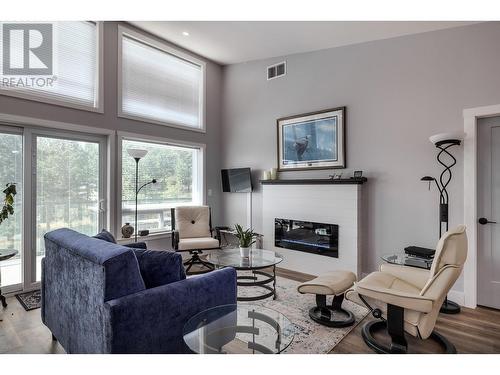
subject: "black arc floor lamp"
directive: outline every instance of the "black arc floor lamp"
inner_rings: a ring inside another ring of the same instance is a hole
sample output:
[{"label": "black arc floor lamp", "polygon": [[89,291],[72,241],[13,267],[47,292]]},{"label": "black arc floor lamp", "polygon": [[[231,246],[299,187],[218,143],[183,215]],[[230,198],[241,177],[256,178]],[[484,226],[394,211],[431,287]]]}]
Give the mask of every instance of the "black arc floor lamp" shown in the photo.
[{"label": "black arc floor lamp", "polygon": [[138,228],[138,195],[141,189],[150,184],[154,184],[158,181],[155,178],[139,187],[138,178],[138,171],[139,163],[140,159],[146,156],[148,152],[147,150],[141,149],[129,148],[131,149],[127,149],[128,154],[133,157],[136,162],[135,183],[135,221],[134,226],[135,238],[135,242],[137,242]]},{"label": "black arc floor lamp", "polygon": [[[434,135],[429,138],[430,142],[434,144],[439,150],[437,157],[437,160],[444,168],[438,179],[431,176],[425,176],[421,178],[421,181],[425,181],[429,183],[429,190],[432,182],[434,181],[439,192],[439,239],[442,235],[444,227],[447,232],[449,225],[448,213],[449,205],[449,196],[447,188],[452,178],[452,173],[451,168],[456,164],[457,160],[451,153],[449,150],[452,146],[460,146],[465,134],[460,132],[456,132],[454,133],[443,133]],[[440,311],[443,313],[454,314],[460,312],[460,306],[454,302],[445,299]]]}]

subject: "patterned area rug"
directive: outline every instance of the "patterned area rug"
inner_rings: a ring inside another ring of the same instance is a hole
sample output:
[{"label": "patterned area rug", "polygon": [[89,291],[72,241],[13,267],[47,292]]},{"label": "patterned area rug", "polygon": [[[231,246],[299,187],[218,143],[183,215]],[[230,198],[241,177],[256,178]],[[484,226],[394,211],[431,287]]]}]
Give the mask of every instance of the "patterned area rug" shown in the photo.
[{"label": "patterned area rug", "polygon": [[[259,305],[279,311],[286,316],[295,327],[295,336],[292,343],[283,353],[294,354],[324,354],[328,353],[368,314],[368,310],[363,307],[346,300],[343,303],[343,308],[352,311],[357,321],[352,326],[343,328],[332,328],[321,325],[311,320],[308,314],[309,309],[315,305],[315,295],[302,295],[297,292],[297,286],[301,283],[285,278],[277,277],[277,299],[273,300],[270,298],[262,301],[246,302],[238,302],[245,304],[254,304]],[[238,291],[240,296],[252,296],[268,292],[261,288],[255,287],[239,287]],[[330,304],[331,297],[327,299]]]},{"label": "patterned area rug", "polygon": [[17,294],[16,297],[25,310],[28,311],[36,309],[41,307],[41,291],[39,290],[35,290],[33,291]]}]

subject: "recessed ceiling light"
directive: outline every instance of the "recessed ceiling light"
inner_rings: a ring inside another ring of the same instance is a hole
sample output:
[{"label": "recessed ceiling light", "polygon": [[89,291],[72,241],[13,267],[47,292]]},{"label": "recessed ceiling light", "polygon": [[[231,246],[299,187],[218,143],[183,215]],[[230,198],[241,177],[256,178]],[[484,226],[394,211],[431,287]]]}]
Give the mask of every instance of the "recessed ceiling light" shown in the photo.
[{"label": "recessed ceiling light", "polygon": [[191,35],[188,33],[190,32],[185,31],[184,32],[183,30],[182,35],[187,36]]}]

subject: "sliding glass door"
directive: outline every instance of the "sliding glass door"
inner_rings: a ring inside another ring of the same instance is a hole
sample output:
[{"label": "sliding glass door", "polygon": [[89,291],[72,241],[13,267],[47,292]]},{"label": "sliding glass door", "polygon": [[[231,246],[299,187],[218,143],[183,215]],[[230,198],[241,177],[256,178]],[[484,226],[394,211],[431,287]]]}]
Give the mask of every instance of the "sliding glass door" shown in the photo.
[{"label": "sliding glass door", "polygon": [[41,260],[45,255],[44,235],[48,232],[63,227],[70,228],[88,235],[94,235],[107,225],[106,206],[105,202],[107,174],[107,138],[103,136],[31,127],[17,127],[0,124],[0,211],[4,198],[3,192],[7,183],[16,183],[17,193],[14,202],[14,213],[0,224],[0,249],[10,249],[17,250],[17,255],[9,259],[0,262],[1,286],[4,293],[37,288],[41,279]]},{"label": "sliding glass door", "polygon": [[33,143],[34,154],[33,163],[33,200],[34,204],[33,227],[34,231],[32,247],[35,253],[34,257],[35,281],[40,281],[41,275],[41,260],[45,254],[44,234],[50,231],[63,227],[72,229],[88,235],[94,235],[102,228],[104,219],[103,156],[103,144],[102,140],[89,137],[65,137],[58,135],[41,135],[33,134]]},{"label": "sliding glass door", "polygon": [[[7,183],[15,183],[17,190],[14,203],[14,214],[10,216],[0,224],[0,249],[10,249],[17,250],[17,255],[7,260],[0,262],[1,282],[1,287],[7,287],[4,291],[20,286],[23,280],[23,273],[22,260],[23,256],[22,245],[23,211],[23,140],[22,129],[13,128],[9,129],[0,128],[0,193],[4,190]],[[4,195],[1,193],[1,201],[3,206]]]}]

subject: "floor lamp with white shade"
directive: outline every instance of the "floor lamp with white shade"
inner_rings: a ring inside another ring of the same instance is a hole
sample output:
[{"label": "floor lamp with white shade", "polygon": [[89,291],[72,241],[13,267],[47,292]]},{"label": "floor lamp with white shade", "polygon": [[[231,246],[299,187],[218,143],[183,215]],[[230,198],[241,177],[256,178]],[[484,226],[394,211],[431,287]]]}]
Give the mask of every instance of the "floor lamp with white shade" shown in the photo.
[{"label": "floor lamp with white shade", "polygon": [[128,148],[127,153],[132,157],[133,157],[136,162],[135,183],[135,220],[134,224],[135,234],[135,242],[137,242],[138,226],[138,195],[141,189],[150,184],[154,184],[158,181],[155,178],[139,187],[138,184],[138,175],[139,161],[147,155],[148,151],[144,149]]},{"label": "floor lamp with white shade", "polygon": [[[465,136],[464,132],[454,132],[450,133],[442,133],[434,135],[429,138],[430,142],[436,146],[439,150],[437,157],[437,161],[443,168],[443,169],[438,179],[431,176],[423,176],[420,181],[425,181],[429,183],[429,190],[433,180],[439,192],[439,238],[442,236],[443,230],[447,231],[449,226],[449,195],[447,188],[452,178],[452,167],[456,164],[457,160],[449,150],[452,146],[460,146]],[[457,303],[450,301],[446,298],[441,309],[442,313],[454,314],[460,312],[460,307]]]}]

